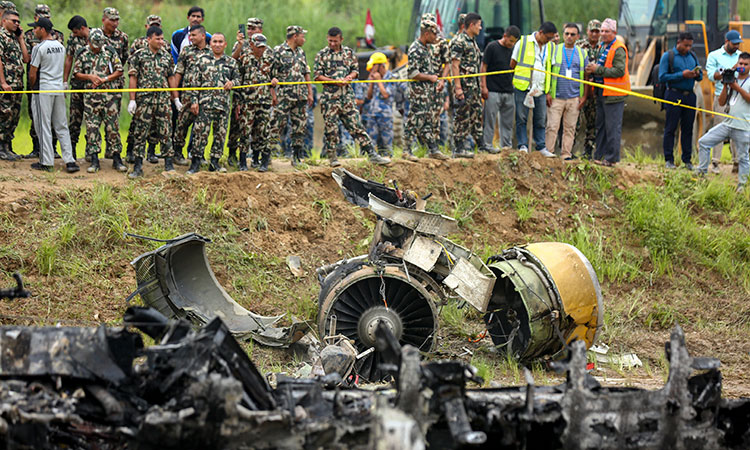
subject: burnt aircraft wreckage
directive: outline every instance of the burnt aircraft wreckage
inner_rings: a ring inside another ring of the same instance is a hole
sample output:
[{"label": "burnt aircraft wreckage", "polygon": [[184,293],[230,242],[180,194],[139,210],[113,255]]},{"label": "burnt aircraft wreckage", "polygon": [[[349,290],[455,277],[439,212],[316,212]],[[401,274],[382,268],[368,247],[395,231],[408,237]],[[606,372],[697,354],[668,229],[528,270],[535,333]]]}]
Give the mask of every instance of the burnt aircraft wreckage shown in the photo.
[{"label": "burnt aircraft wreckage", "polygon": [[[318,330],[324,348],[318,351],[324,374],[300,378],[262,376],[236,340],[250,338],[269,346],[288,347],[309,331],[303,323],[276,326],[283,316],[259,316],[239,306],[217,282],[204,252],[207,239],[195,234],[183,235],[134,260],[139,294],[148,308],[130,307],[124,315],[122,327],[0,327],[0,448],[267,449],[325,448],[359,449],[487,448],[500,449],[556,448],[575,449],[750,448],[750,399],[722,399],[720,363],[712,358],[693,358],[687,353],[682,330],[676,326],[665,348],[671,371],[663,389],[603,388],[586,370],[586,350],[595,340],[602,323],[601,295],[596,275],[585,257],[573,247],[557,243],[542,243],[509,249],[485,261],[444,237],[457,229],[452,219],[424,211],[424,201],[413,194],[359,178],[339,169],[334,175],[348,201],[371,209],[379,217],[369,254],[317,269],[321,286]],[[433,348],[439,307],[449,301],[463,301],[482,312],[493,344],[524,362],[547,357],[552,368],[567,375],[559,386],[536,386],[530,372],[525,370],[526,386],[479,389],[476,369],[461,361],[421,361],[419,356]],[[388,380],[373,390],[345,384],[346,374],[355,372],[370,380]],[[17,275],[17,287],[0,291],[0,297],[18,298],[30,295]],[[155,344],[145,348],[137,329],[154,339]]]},{"label": "burnt aircraft wreckage", "polygon": [[[510,248],[484,262],[469,250],[449,240],[446,236],[458,232],[457,222],[452,218],[425,211],[426,199],[419,198],[414,193],[360,178],[343,169],[336,169],[332,174],[348,202],[372,210],[378,218],[368,254],[330,264],[316,271],[320,283],[318,333],[324,343],[340,337],[351,342],[351,366],[344,372],[353,372],[366,380],[379,381],[386,375],[380,368],[381,355],[375,348],[375,331],[380,322],[388,327],[402,345],[410,344],[424,353],[433,350],[437,339],[439,307],[450,301],[464,302],[482,313],[493,345],[523,362],[559,358],[570,341],[581,340],[589,347],[593,344],[603,323],[602,295],[596,274],[584,255],[568,244],[549,242]],[[262,344],[285,347],[299,340],[307,330],[306,324],[294,322],[287,328],[274,326],[282,316],[264,317],[248,311],[235,302],[217,282],[205,253],[205,244],[210,240],[196,234],[187,234],[169,241],[157,250],[141,255],[131,263],[135,269],[138,287],[131,297],[139,293],[145,304],[172,318],[183,318],[202,326],[214,317],[220,317],[236,337],[250,337]]]},{"label": "burnt aircraft wreckage", "polygon": [[[722,400],[719,362],[711,358],[693,358],[688,354],[681,329],[676,326],[665,349],[671,370],[665,387],[658,390],[601,387],[586,371],[586,346],[582,340],[573,341],[565,359],[552,362],[556,369],[567,373],[566,381],[558,386],[535,386],[529,370],[525,371],[527,386],[483,389],[471,388],[472,382],[481,382],[472,366],[460,361],[421,362],[417,347],[401,344],[383,321],[375,327],[374,342],[382,372],[392,376],[393,383],[375,391],[343,386],[337,373],[305,380],[278,376],[273,388],[259,372],[219,317],[195,330],[187,320],[169,320],[153,308],[130,307],[123,316],[124,327],[0,327],[0,447],[10,449],[200,449],[211,448],[234,449],[421,449],[428,448],[558,449],[744,449],[750,447],[750,399]],[[146,348],[135,327],[157,342]]]}]

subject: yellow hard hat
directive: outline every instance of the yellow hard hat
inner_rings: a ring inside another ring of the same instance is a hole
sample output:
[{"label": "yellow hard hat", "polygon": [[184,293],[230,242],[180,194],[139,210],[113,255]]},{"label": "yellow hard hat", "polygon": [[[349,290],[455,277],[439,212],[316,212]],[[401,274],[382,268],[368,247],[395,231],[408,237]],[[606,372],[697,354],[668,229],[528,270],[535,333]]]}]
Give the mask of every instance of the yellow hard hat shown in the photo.
[{"label": "yellow hard hat", "polygon": [[378,64],[387,64],[387,58],[384,53],[380,52],[374,52],[370,57],[367,63],[367,71],[371,71],[373,65]]}]

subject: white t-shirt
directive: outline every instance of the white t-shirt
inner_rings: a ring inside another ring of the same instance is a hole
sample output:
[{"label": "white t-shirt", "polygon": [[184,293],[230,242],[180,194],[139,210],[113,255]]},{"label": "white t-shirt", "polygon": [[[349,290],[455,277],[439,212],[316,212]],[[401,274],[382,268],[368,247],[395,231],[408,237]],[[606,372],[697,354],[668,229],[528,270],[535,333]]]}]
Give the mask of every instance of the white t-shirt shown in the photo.
[{"label": "white t-shirt", "polygon": [[[551,57],[551,55],[546,55],[548,46],[540,46],[536,38],[536,31],[530,37],[529,41],[533,42],[535,53],[534,69],[539,69],[531,71],[531,75],[530,90],[536,90],[544,92],[545,78],[545,59]],[[520,40],[515,44],[511,58],[512,59],[519,62],[523,56],[519,55],[522,41]]]},{"label": "white t-shirt", "polygon": [[[39,90],[63,90],[63,75],[66,52],[65,47],[56,40],[44,40],[32,49],[31,66],[38,67]],[[63,93],[50,94],[53,95],[63,95]]]},{"label": "white t-shirt", "polygon": [[[728,114],[740,119],[725,119],[726,125],[732,128],[750,131],[750,104],[737,92],[730,89],[727,102],[730,108]],[[737,80],[737,82],[743,90],[750,91],[750,77],[743,80]]]}]

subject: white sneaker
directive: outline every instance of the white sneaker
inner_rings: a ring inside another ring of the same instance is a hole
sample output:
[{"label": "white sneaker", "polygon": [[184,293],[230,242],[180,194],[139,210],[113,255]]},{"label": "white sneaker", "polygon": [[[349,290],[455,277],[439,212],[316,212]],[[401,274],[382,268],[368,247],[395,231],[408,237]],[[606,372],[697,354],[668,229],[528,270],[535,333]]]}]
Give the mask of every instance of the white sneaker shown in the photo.
[{"label": "white sneaker", "polygon": [[528,147],[523,145],[518,148],[518,151],[524,153],[528,153]]},{"label": "white sneaker", "polygon": [[542,149],[538,151],[545,157],[549,158],[553,158],[557,156],[556,155],[545,148]]}]

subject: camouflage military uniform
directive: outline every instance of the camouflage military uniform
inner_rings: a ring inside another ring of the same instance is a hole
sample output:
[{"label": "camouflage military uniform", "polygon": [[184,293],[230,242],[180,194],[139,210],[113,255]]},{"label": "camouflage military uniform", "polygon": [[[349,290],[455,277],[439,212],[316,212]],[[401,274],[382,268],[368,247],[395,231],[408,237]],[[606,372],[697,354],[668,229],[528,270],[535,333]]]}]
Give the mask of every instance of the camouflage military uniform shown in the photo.
[{"label": "camouflage military uniform", "polygon": [[[351,85],[339,86],[331,84],[324,84],[320,102],[324,120],[325,140],[324,151],[330,152],[329,157],[333,158],[340,141],[338,124],[339,118],[363,151],[369,154],[373,152],[372,141],[362,125],[359,113],[355,104],[353,91]],[[334,51],[327,47],[318,52],[315,58],[314,69],[315,77],[323,76],[335,79],[342,79],[353,72],[358,72],[358,65],[356,57],[350,48],[343,46],[340,51]]]},{"label": "camouflage military uniform", "polygon": [[[105,38],[105,46],[110,46],[115,52],[118,55],[123,66],[127,63],[129,55],[128,36],[119,29],[116,29],[110,37],[103,31]],[[119,106],[116,108],[117,120],[119,120],[119,115],[122,96],[122,93],[114,93],[113,103]],[[124,76],[119,79],[114,81],[110,87],[112,89],[120,89],[124,87]],[[105,157],[111,158],[112,150],[108,143],[106,150]],[[92,29],[91,32],[93,32],[97,29]],[[119,148],[121,149],[121,144]]]},{"label": "camouflage military uniform", "polygon": [[[129,58],[132,58],[133,54],[137,51],[144,48],[148,48],[148,42],[147,37],[143,36],[135,39],[132,43],[129,49]],[[148,144],[155,145],[158,141],[158,135],[153,133],[147,137]],[[130,144],[132,144],[132,137],[133,121],[131,121],[128,132],[127,141]],[[168,45],[167,41],[165,41],[165,50]]]},{"label": "camouflage military uniform", "polygon": [[[432,111],[433,117],[436,143],[445,143],[447,138],[447,130],[448,126],[447,113],[444,109],[445,95],[438,95],[433,97],[434,103]],[[438,76],[442,75],[442,68],[447,65],[451,65],[451,57],[450,42],[442,37],[438,36],[438,41],[434,44],[428,45],[437,64],[438,72]],[[445,86],[446,91],[449,91],[448,83],[446,81]]]},{"label": "camouflage military uniform", "polygon": [[[305,134],[302,149],[300,153],[300,158],[307,158],[311,153],[314,142],[314,122],[315,124],[314,110],[319,102],[319,95],[317,89],[313,88],[313,102],[311,106],[306,106],[307,114],[307,118],[305,128]],[[282,137],[280,141],[282,151],[284,155],[290,158],[293,157],[291,143],[291,132],[290,121],[287,120],[282,130]],[[342,144],[347,140],[352,146],[351,136],[340,125],[341,137]],[[344,150],[337,151],[340,157]]]},{"label": "camouflage military uniform", "polygon": [[[308,94],[308,86],[303,84],[279,86],[276,88],[278,103],[272,111],[268,129],[264,134],[270,142],[278,142],[281,136],[281,132],[288,119],[290,128],[291,144],[294,151],[301,152],[304,144],[305,128],[307,117],[307,110],[306,105]],[[272,50],[267,50],[263,56],[262,64],[268,68],[268,74],[271,79],[275,78],[282,82],[298,82],[305,81],[305,76],[310,74],[303,48],[292,50],[286,41]]]},{"label": "camouflage military uniform", "polygon": [[[104,123],[106,146],[116,154],[121,153],[122,147],[119,131],[119,114],[120,104],[116,95],[111,93],[84,93],[84,119],[86,126],[86,155],[99,154],[101,150],[101,141],[100,126]],[[118,71],[123,71],[123,67],[119,57],[111,47],[103,46],[98,54],[94,53],[90,47],[84,47],[77,55],[72,71],[73,78],[78,73],[97,76],[104,78]],[[101,85],[96,89],[111,89],[114,84],[121,84],[120,78]],[[84,89],[94,89],[93,83],[85,82]]]},{"label": "camouflage military uniform", "polygon": [[[197,87],[197,77],[204,68],[208,66],[213,58],[213,54],[208,45],[201,49],[194,45],[191,45],[184,48],[179,54],[177,63],[174,68],[174,73],[182,75],[182,87]],[[173,141],[173,147],[176,152],[181,153],[184,147],[188,130],[194,122],[196,118],[190,109],[190,105],[187,101],[183,101],[183,107],[178,115],[175,127]],[[191,98],[191,91],[182,91],[182,97],[186,99]]]},{"label": "camouflage military uniform", "polygon": [[[251,148],[253,161],[258,164],[260,156],[270,154],[271,149],[270,140],[263,138],[263,133],[269,122],[271,116],[272,102],[269,86],[262,86],[243,89],[241,112],[237,127],[241,132],[239,147],[243,153]],[[239,59],[240,65],[241,84],[246,85],[271,82],[268,73],[268,67],[264,67],[255,56],[248,45],[242,52]],[[263,55],[273,51],[268,47]]]},{"label": "camouflage military uniform", "polygon": [[[464,96],[464,102],[456,100],[455,106],[453,130],[455,150],[459,152],[466,148],[466,140],[468,136],[472,136],[475,143],[481,143],[483,134],[482,103],[480,85],[478,77],[459,79]],[[450,45],[451,60],[459,60],[459,75],[475,74],[480,72],[481,54],[475,40],[463,32],[453,39]],[[454,83],[459,81],[454,79]]]},{"label": "camouflage military uniform", "polygon": [[[203,157],[210,133],[213,126],[213,142],[211,148],[210,157],[218,159],[222,157],[227,130],[228,118],[230,111],[230,92],[222,90],[209,90],[205,91],[187,91],[186,99],[190,104],[199,103],[199,111],[193,126],[193,153],[190,157]],[[196,86],[205,87],[222,87],[230,80],[235,86],[240,84],[239,68],[237,62],[227,54],[215,59],[212,54],[213,60],[207,63],[196,75],[194,82]]]},{"label": "camouflage military uniform", "polygon": [[[74,150],[79,139],[84,113],[84,93],[70,93],[69,118],[69,131],[72,146]],[[71,56],[73,59],[73,64],[75,64],[75,58],[79,50],[84,48],[89,45],[87,39],[80,37],[76,37],[71,34],[68,39],[67,43],[66,56]],[[76,80],[71,75],[69,83],[69,88],[75,90],[84,89],[84,81]]]},{"label": "camouflage military uniform", "polygon": [[[580,114],[576,125],[576,137],[581,136],[580,130],[581,126],[585,126],[584,151],[584,157],[590,159],[594,152],[596,132],[595,124],[596,116],[596,101],[594,95],[588,97],[582,109],[582,114]],[[592,58],[596,48],[590,44],[588,37],[575,42],[577,46],[584,50],[584,54],[589,61]],[[581,125],[584,120],[586,125]]]},{"label": "camouflage military uniform", "polygon": [[[437,147],[434,114],[435,103],[434,99],[437,95],[437,84],[426,81],[415,81],[408,84],[408,92],[409,110],[405,130],[405,143],[410,145],[414,138],[432,151],[436,151]],[[438,67],[429,48],[423,44],[419,40],[415,40],[408,49],[408,78],[413,78],[420,73],[432,75],[438,75]],[[409,151],[408,147],[404,150]]]},{"label": "camouflage military uniform", "polygon": [[[393,143],[393,94],[396,88],[395,83],[383,83],[383,86],[388,94],[388,98],[384,98],[381,93],[377,83],[362,83],[357,85],[357,94],[364,102],[362,108],[362,114],[367,132],[372,139],[378,150],[381,155],[391,156]],[[393,74],[387,70],[382,80],[389,80],[394,79]],[[367,94],[371,85],[373,94],[372,99],[368,99]]]},{"label": "camouflage military uniform", "polygon": [[[158,135],[162,155],[166,157],[172,157],[174,153],[172,146],[170,94],[166,91],[158,91],[154,92],[136,92],[136,99],[137,109],[131,120],[135,123],[133,127],[133,139],[136,156],[144,159],[147,136],[151,133]],[[138,88],[154,88],[165,89],[169,87],[168,78],[173,75],[173,64],[171,55],[166,49],[160,49],[157,53],[153,53],[150,49],[146,48],[135,52],[130,60],[129,67],[129,76],[136,76]]]},{"label": "camouflage military uniform", "polygon": [[[23,90],[23,77],[24,71],[23,60],[23,56],[20,45],[18,43],[16,36],[7,31],[4,27],[0,27],[0,56],[2,58],[5,81],[10,85],[13,90]],[[12,94],[0,94],[0,127],[0,143],[10,144],[14,136],[14,133],[19,121],[22,99],[22,95]]]},{"label": "camouflage military uniform", "polygon": [[[35,149],[39,149],[39,143],[35,128],[32,111],[32,94],[27,94],[27,111],[31,121],[29,133],[32,140],[34,150]],[[29,55],[31,55],[33,47],[40,43],[40,40],[33,34],[33,29],[29,29],[24,32],[24,38]],[[53,35],[54,39],[64,45],[65,43],[65,38],[63,33],[56,29],[53,29],[51,33]],[[26,81],[27,89],[32,90],[38,89],[39,83],[38,77],[35,85],[31,85],[29,77],[29,65],[27,65],[27,74]],[[71,137],[71,141],[73,141],[72,136]]]}]

